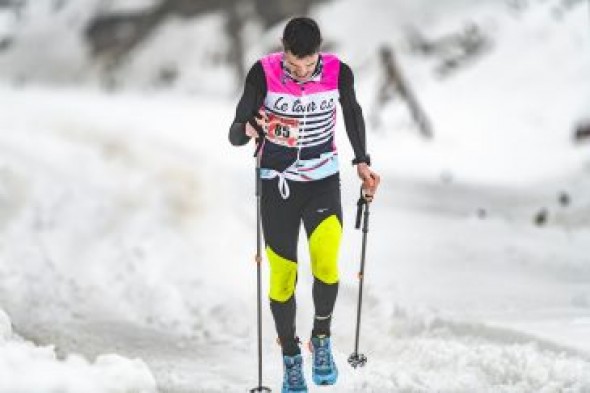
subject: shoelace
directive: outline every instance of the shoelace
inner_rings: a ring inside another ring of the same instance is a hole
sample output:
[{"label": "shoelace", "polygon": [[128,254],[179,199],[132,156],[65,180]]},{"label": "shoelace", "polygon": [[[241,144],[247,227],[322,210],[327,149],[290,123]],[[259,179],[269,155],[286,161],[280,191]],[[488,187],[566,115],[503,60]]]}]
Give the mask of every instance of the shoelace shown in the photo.
[{"label": "shoelace", "polygon": [[324,345],[320,345],[316,348],[314,348],[315,352],[315,363],[316,367],[329,367],[331,363],[331,359],[330,355],[329,346],[328,344]]},{"label": "shoelace", "polygon": [[287,379],[289,386],[294,387],[298,387],[302,385],[303,385],[303,377],[300,363],[293,363],[293,364],[286,367],[287,375]]}]

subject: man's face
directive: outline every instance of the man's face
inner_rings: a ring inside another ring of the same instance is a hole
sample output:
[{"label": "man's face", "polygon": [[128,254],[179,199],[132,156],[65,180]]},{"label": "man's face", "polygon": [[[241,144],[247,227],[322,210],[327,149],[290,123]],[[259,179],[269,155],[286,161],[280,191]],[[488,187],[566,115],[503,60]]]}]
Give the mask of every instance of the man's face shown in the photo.
[{"label": "man's face", "polygon": [[300,58],[294,55],[289,51],[285,51],[285,65],[289,72],[296,80],[300,82],[304,82],[310,79],[316,67],[317,63],[319,59],[319,54],[317,53],[307,56]]}]

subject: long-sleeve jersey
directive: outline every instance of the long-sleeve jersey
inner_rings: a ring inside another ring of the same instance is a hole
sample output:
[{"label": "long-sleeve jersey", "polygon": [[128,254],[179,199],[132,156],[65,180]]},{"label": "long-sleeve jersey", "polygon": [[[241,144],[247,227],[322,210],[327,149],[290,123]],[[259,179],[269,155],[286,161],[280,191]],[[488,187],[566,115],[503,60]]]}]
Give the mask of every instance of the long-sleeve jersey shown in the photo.
[{"label": "long-sleeve jersey", "polygon": [[248,142],[249,138],[245,133],[246,123],[256,124],[253,119],[260,109],[265,109],[270,122],[262,149],[261,164],[268,178],[278,175],[297,181],[315,180],[337,172],[336,146],[334,140],[336,113],[335,100],[339,100],[344,118],[346,131],[355,155],[354,163],[369,162],[366,147],[365,125],[361,108],[357,101],[354,86],[354,76],[349,66],[339,60],[336,56],[328,54],[320,54],[317,73],[311,80],[304,82],[297,82],[290,77],[284,68],[282,54],[276,53],[268,56],[256,62],[249,71],[245,83],[244,90],[236,109],[236,114],[229,131],[230,142],[234,145],[242,145]]}]

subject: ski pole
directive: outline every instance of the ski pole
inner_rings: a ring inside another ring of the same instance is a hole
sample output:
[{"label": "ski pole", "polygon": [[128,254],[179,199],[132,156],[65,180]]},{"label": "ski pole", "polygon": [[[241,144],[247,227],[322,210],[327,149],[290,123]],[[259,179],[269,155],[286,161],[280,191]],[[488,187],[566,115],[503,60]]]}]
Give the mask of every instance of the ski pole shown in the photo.
[{"label": "ski pole", "polygon": [[262,386],[262,321],[261,298],[261,265],[262,261],[261,250],[261,244],[262,240],[261,233],[261,175],[260,163],[261,159],[259,154],[263,143],[263,138],[259,137],[257,140],[257,147],[254,156],[256,160],[255,175],[256,210],[256,236],[257,244],[255,260],[257,267],[257,325],[258,347],[258,386],[250,390],[250,393],[259,392],[271,392],[270,388]]},{"label": "ski pole", "polygon": [[348,359],[349,364],[354,368],[363,367],[367,361],[366,355],[358,353],[360,331],[362,299],[363,291],[364,275],[367,235],[369,228],[369,202],[363,193],[363,190],[361,186],[361,194],[357,204],[357,211],[355,228],[359,229],[361,225],[361,214],[363,219],[362,236],[362,245],[360,271],[358,275],[359,281],[359,291],[357,309],[357,313],[356,330],[354,351]]}]

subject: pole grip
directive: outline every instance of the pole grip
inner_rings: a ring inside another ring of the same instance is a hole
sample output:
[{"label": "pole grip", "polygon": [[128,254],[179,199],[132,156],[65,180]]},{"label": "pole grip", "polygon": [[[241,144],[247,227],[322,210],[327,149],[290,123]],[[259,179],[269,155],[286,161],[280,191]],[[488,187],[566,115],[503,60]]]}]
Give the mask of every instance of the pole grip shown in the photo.
[{"label": "pole grip", "polygon": [[357,209],[355,225],[355,229],[360,229],[361,225],[361,222],[363,214],[363,209],[368,209],[368,202],[365,198],[363,194],[363,190],[361,185],[360,192],[360,196],[357,202]]}]

